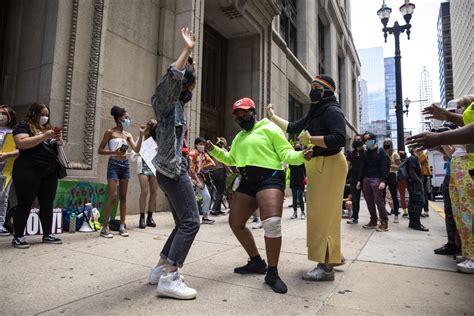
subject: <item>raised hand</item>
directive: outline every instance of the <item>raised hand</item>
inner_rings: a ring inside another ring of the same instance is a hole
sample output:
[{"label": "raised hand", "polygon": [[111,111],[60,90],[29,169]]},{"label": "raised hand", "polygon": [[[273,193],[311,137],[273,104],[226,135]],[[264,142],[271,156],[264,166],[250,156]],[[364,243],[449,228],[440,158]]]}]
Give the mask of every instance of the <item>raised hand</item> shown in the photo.
[{"label": "raised hand", "polygon": [[184,26],[181,30],[181,34],[186,47],[190,49],[191,51],[194,47],[196,42],[196,40],[195,36],[193,32],[188,29],[190,28],[184,28]]},{"label": "raised hand", "polygon": [[144,124],[142,124],[139,129],[140,135],[143,135],[146,131],[146,130],[150,129]]},{"label": "raised hand", "polygon": [[426,149],[433,148],[440,145],[440,142],[438,141],[439,137],[440,134],[429,132],[424,132],[419,134],[418,134],[407,138],[406,144],[415,146],[415,150],[418,151]]},{"label": "raised hand", "polygon": [[274,108],[272,104],[270,103],[269,103],[266,108],[267,116],[271,119],[274,115]]},{"label": "raised hand", "polygon": [[209,140],[206,143],[206,151],[208,152],[213,150],[215,146],[212,142],[213,141]]},{"label": "raised hand", "polygon": [[448,120],[449,118],[449,112],[445,109],[440,107],[438,103],[433,103],[433,104],[423,109],[422,114],[425,115],[431,115],[426,119],[430,119],[433,118],[439,120]]}]

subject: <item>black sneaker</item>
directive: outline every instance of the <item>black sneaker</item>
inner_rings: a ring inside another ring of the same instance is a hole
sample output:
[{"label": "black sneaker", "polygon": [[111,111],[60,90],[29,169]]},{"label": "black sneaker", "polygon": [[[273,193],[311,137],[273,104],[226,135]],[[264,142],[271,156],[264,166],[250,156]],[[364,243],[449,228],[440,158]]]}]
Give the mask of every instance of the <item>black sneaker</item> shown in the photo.
[{"label": "black sneaker", "polygon": [[281,279],[278,274],[278,270],[275,268],[269,268],[265,277],[265,283],[269,285],[272,289],[274,292],[278,293],[283,294],[287,293],[288,289],[286,285]]},{"label": "black sneaker", "polygon": [[23,249],[29,248],[30,246],[26,240],[25,237],[14,237],[12,241],[12,246],[16,248]]},{"label": "black sneaker", "polygon": [[47,236],[43,236],[42,241],[43,243],[56,244],[62,244],[62,240],[57,237],[53,234],[51,234]]},{"label": "black sneaker", "polygon": [[349,220],[345,223],[350,224],[358,224],[358,220],[357,219],[353,219],[353,218]]},{"label": "black sneaker", "polygon": [[456,254],[457,250],[456,246],[451,244],[446,244],[441,247],[436,249],[434,249],[434,253],[438,255],[452,255]]},{"label": "black sneaker", "polygon": [[265,261],[266,260],[249,260],[247,264],[244,266],[235,268],[233,273],[244,274],[265,274],[267,271],[267,265]]}]

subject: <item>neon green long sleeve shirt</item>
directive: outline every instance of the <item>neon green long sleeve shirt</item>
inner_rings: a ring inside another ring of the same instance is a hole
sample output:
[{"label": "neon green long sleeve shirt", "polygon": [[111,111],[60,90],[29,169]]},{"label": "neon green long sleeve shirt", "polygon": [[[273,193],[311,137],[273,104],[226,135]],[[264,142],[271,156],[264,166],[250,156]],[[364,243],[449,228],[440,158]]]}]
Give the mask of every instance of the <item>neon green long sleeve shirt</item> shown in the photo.
[{"label": "neon green long sleeve shirt", "polygon": [[254,128],[250,131],[243,130],[238,133],[232,142],[230,151],[228,152],[216,147],[212,150],[209,154],[226,165],[239,167],[252,166],[276,170],[283,170],[282,162],[294,165],[300,165],[304,163],[304,156],[303,151],[295,151],[286,138],[282,130],[267,119],[263,119],[255,124]]}]

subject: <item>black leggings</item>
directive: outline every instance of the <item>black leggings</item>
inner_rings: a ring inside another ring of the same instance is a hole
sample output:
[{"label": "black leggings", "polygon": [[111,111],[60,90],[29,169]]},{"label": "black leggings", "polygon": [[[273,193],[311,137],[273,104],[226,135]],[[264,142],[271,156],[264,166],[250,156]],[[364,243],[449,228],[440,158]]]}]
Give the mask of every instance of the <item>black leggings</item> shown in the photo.
[{"label": "black leggings", "polygon": [[398,190],[398,186],[397,177],[396,173],[389,173],[389,175],[386,182],[386,187],[384,191],[383,190],[384,201],[385,199],[386,193],[386,189],[388,188],[391,194],[393,203],[393,210],[395,214],[394,215],[398,216],[399,214],[399,209]]},{"label": "black leggings", "polygon": [[51,234],[53,213],[53,203],[55,198],[57,185],[58,181],[56,169],[51,167],[49,168],[41,168],[33,166],[29,161],[16,160],[14,166],[12,176],[18,200],[18,205],[14,215],[14,236],[19,238],[23,236],[32,205],[37,196],[40,207],[39,215],[44,236]]}]

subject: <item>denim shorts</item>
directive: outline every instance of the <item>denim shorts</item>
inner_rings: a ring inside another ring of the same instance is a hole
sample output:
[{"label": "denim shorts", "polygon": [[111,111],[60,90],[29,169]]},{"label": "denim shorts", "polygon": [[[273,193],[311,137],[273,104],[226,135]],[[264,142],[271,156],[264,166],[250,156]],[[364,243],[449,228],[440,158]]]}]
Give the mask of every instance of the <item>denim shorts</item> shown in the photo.
[{"label": "denim shorts", "polygon": [[128,159],[122,160],[115,159],[113,158],[109,158],[107,170],[107,179],[120,180],[126,180],[130,179],[130,168]]},{"label": "denim shorts", "polygon": [[281,170],[275,170],[258,167],[245,167],[243,168],[239,168],[240,173],[242,177],[240,184],[236,191],[241,193],[255,197],[258,192],[268,189],[277,189],[283,192],[285,191],[285,182],[286,176],[285,171]]}]

